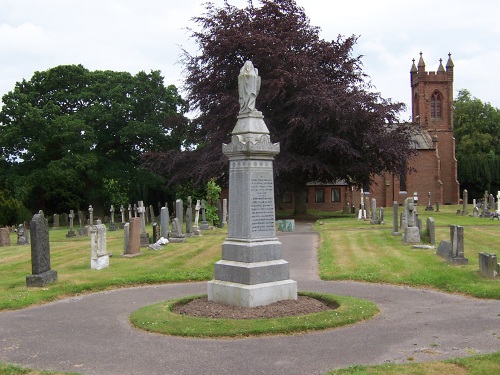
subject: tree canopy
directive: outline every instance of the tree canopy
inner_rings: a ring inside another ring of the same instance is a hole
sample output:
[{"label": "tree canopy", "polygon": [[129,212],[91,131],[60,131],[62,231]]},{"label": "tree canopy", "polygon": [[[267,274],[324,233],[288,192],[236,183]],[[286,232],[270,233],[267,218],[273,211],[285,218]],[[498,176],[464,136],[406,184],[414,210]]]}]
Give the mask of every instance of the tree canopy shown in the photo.
[{"label": "tree canopy", "polygon": [[492,193],[500,189],[500,109],[494,107],[490,104],[472,96],[468,90],[462,88],[454,102],[454,132],[456,140],[456,155],[458,162],[458,179],[461,187],[468,190],[471,197],[481,197],[486,189]]},{"label": "tree canopy", "polygon": [[0,137],[2,168],[6,172],[0,184],[17,195],[32,212],[41,209],[48,213],[65,211],[101,203],[126,204],[112,201],[111,194],[132,198],[144,194],[149,189],[160,189],[164,182],[157,176],[140,166],[138,158],[141,153],[155,150],[180,149],[184,141],[188,123],[183,115],[187,110],[187,103],[180,97],[175,86],[165,87],[159,71],[140,72],[134,76],[126,72],[102,71],[90,71],[79,65],[66,65],[35,73],[29,81],[24,80],[16,84],[14,90],[3,96],[3,105],[0,115]]},{"label": "tree canopy", "polygon": [[186,76],[185,87],[189,104],[198,114],[192,121],[190,136],[195,147],[178,152],[151,152],[144,157],[145,165],[160,173],[170,176],[171,183],[188,179],[200,183],[216,176],[221,184],[225,184],[227,161],[222,154],[221,144],[230,142],[230,134],[235,125],[239,109],[237,79],[239,72],[245,61],[250,60],[259,71],[262,81],[256,107],[263,113],[273,142],[280,142],[281,150],[275,161],[275,184],[280,193],[286,190],[303,191],[310,181],[327,182],[344,179],[353,184],[360,185],[368,183],[371,177],[386,171],[400,172],[412,155],[409,145],[410,134],[407,125],[396,126],[398,112],[403,108],[403,104],[384,99],[375,91],[362,69],[361,56],[351,56],[358,37],[339,37],[334,41],[325,41],[319,37],[320,29],[311,25],[303,9],[293,0],[260,0],[260,6],[254,6],[251,2],[242,10],[226,2],[221,8],[207,2],[206,13],[193,19],[199,30],[190,30],[199,50],[197,55],[183,54]]}]

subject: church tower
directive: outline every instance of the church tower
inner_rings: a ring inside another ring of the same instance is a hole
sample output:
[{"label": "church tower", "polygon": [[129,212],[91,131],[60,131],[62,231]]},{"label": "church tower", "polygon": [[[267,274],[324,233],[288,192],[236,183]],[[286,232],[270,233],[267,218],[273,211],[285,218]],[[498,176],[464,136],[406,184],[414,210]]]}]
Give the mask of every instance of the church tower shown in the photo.
[{"label": "church tower", "polygon": [[[453,126],[453,75],[454,65],[450,53],[445,68],[441,58],[437,71],[426,71],[421,52],[417,67],[414,60],[410,71],[411,79],[412,105],[412,122],[432,140],[432,147],[435,151],[436,165],[434,173],[435,185],[438,200],[442,204],[459,204],[459,185],[457,179],[457,161],[455,157],[455,142]],[[432,178],[430,175],[425,178]]]}]

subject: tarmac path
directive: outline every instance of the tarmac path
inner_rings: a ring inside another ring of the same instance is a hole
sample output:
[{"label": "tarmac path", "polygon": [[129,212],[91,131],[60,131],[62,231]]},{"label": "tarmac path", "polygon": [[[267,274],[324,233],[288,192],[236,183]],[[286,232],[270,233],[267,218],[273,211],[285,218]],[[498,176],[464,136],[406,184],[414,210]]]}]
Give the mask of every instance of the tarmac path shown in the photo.
[{"label": "tarmac path", "polygon": [[354,282],[321,281],[317,275],[316,250],[319,238],[309,225],[301,224],[293,233],[278,233],[284,249],[284,259],[290,262],[291,279],[297,280],[299,290],[326,292],[369,299],[377,304],[382,313],[368,321],[337,329],[298,335],[235,339],[191,339],[166,336],[144,332],[131,326],[128,319],[130,313],[139,307],[161,301],[187,295],[206,293],[206,283],[168,284],[115,290],[76,297],[16,311],[0,313],[0,362],[13,363],[32,368],[91,374],[321,374],[336,368],[357,364],[402,363],[411,357],[416,361],[430,361],[500,350],[500,300],[482,300],[428,290],[397,286]]}]

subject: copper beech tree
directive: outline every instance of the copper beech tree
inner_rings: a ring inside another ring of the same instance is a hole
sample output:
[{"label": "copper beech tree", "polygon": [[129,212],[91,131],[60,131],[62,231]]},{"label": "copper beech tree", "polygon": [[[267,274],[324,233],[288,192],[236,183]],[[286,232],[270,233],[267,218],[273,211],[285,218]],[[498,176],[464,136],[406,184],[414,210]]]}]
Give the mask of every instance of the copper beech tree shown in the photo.
[{"label": "copper beech tree", "polygon": [[413,153],[410,147],[410,131],[407,125],[395,125],[398,113],[405,105],[384,99],[373,88],[362,69],[361,56],[351,56],[358,37],[339,37],[334,41],[320,39],[318,27],[311,26],[303,8],[297,6],[294,0],[260,0],[258,7],[250,1],[243,10],[226,2],[220,8],[208,2],[205,14],[193,19],[196,29],[189,29],[198,47],[198,54],[192,55],[185,51],[182,56],[185,67],[185,86],[190,107],[197,115],[192,120],[190,139],[192,147],[179,151],[153,152],[145,155],[143,161],[148,167],[169,177],[171,184],[188,180],[201,184],[215,175],[224,186],[227,173],[228,163],[221,150],[221,144],[229,142],[239,109],[237,80],[239,71],[247,60],[251,60],[259,71],[262,81],[256,107],[263,113],[273,142],[280,142],[281,150],[275,161],[275,184],[278,194],[290,190],[295,192],[296,214],[307,211],[305,196],[306,184],[311,181],[330,182],[341,179],[358,186],[368,183],[373,175],[388,171],[399,173]]}]

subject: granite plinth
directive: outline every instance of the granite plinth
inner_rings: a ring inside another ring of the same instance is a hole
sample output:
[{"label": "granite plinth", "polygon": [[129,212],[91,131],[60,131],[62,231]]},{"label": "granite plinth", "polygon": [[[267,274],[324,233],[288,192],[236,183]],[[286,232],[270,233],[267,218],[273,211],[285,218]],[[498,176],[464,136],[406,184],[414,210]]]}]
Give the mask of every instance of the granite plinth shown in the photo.
[{"label": "granite plinth", "polygon": [[282,259],[270,261],[246,263],[223,260],[219,261],[214,264],[214,280],[227,281],[247,285],[253,285],[261,283],[266,283],[285,280],[289,278],[289,263]]},{"label": "granite plinth", "polygon": [[234,239],[226,239],[222,246],[222,259],[230,261],[243,262],[258,262],[282,259],[282,245],[277,238],[275,239],[268,239],[260,241],[246,241]]},{"label": "granite plinth", "polygon": [[57,271],[53,270],[48,270],[48,271],[38,274],[34,274],[26,276],[26,283],[27,287],[43,287],[52,282],[55,282],[57,279]]},{"label": "granite plinth", "polygon": [[265,305],[284,300],[297,300],[297,282],[293,280],[285,280],[267,283],[252,285],[245,285],[236,283],[217,280],[208,281],[208,300],[231,305],[243,307],[253,307]]}]

